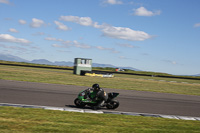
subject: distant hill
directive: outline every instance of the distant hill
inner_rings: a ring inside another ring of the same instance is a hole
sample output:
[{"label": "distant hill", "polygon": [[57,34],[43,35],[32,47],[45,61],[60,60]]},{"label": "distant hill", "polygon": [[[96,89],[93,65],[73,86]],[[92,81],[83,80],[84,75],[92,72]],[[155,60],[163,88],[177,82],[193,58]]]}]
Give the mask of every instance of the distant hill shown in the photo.
[{"label": "distant hill", "polygon": [[30,63],[39,64],[51,65],[62,66],[74,66],[74,63],[69,61],[69,62],[62,61],[58,61],[52,62],[45,59],[38,59],[36,60],[37,59],[30,61]]},{"label": "distant hill", "polygon": [[[67,61],[58,61],[52,62],[48,60],[44,59],[35,59],[31,61],[26,60],[19,57],[7,54],[0,54],[0,60],[9,61],[20,62],[24,62],[38,64],[52,65],[61,66],[74,66],[74,63],[70,61],[66,62]],[[141,70],[133,68],[134,67],[123,67],[115,66],[110,64],[106,64],[92,63],[92,67],[100,67],[104,68],[106,67],[115,68],[128,69],[136,71],[141,71]]]},{"label": "distant hill", "polygon": [[200,74],[195,75],[193,76],[198,76],[196,77],[200,76]]},{"label": "distant hill", "polygon": [[74,66],[74,62],[67,61],[69,62],[61,61],[57,61],[53,63],[60,66]]},{"label": "distant hill", "polygon": [[115,68],[116,66],[108,64],[102,64],[96,63],[92,63],[92,66],[95,67],[104,67],[102,68],[108,67]]},{"label": "distant hill", "polygon": [[10,61],[19,62],[28,62],[28,60],[23,59],[19,57],[7,54],[0,54],[0,60]]},{"label": "distant hill", "polygon": [[55,63],[49,61],[45,59],[36,59],[28,62],[31,62],[29,63],[39,64],[52,65]]},{"label": "distant hill", "polygon": [[[37,59],[30,61],[24,59],[17,56],[15,56],[8,54],[0,54],[0,60],[7,61],[22,62],[37,64],[53,65],[58,66],[67,66],[71,67],[74,66],[74,62],[68,61],[69,62],[63,61],[58,61],[52,62],[48,60],[44,59]],[[97,67],[106,68],[104,67],[116,68],[127,69],[137,71],[141,71],[143,70],[136,69],[132,67],[122,67],[116,66],[109,64],[108,64],[92,63],[92,67]],[[182,76],[191,76],[200,77],[200,74],[195,74],[197,75],[179,75]]]},{"label": "distant hill", "polygon": [[95,67],[100,67],[105,68],[106,67],[115,68],[128,69],[136,71],[141,71],[141,70],[131,67],[122,67],[116,66],[109,64],[105,64],[93,63],[92,66]]},{"label": "distant hill", "polygon": [[118,67],[122,69],[127,69],[137,71],[143,71],[135,68],[129,67]]}]

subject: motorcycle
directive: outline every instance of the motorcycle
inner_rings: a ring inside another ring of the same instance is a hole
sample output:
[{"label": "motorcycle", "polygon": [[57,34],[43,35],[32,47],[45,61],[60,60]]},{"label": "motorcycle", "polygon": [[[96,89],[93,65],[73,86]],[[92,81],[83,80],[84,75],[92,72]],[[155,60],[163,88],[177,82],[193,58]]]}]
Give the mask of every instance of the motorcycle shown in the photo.
[{"label": "motorcycle", "polygon": [[[93,108],[93,107],[97,106],[98,102],[97,103],[98,99],[94,101],[89,98],[88,99],[88,94],[84,91],[83,91],[79,93],[77,98],[74,100],[74,104],[78,107],[81,108],[85,108],[83,107],[88,106]],[[120,94],[115,92],[111,92],[106,95],[108,95],[108,99],[107,99],[102,107],[106,107],[108,109],[114,109],[118,108],[119,105],[119,101],[115,99],[115,98]]]}]

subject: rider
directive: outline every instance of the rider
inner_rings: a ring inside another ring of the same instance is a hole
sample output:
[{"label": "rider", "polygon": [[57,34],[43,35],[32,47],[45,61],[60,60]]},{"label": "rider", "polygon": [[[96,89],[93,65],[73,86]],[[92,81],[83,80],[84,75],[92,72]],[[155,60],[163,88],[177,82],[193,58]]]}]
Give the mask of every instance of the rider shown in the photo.
[{"label": "rider", "polygon": [[105,102],[108,98],[108,96],[106,92],[101,88],[100,88],[99,84],[93,84],[91,91],[90,89],[88,90],[92,92],[89,94],[89,98],[93,101],[97,102],[97,105],[93,107],[94,110],[95,108],[95,110],[103,106]]},{"label": "rider", "polygon": [[99,84],[93,84],[92,89],[93,87],[93,90],[94,96],[92,100],[96,101],[97,103],[97,105],[92,108],[95,109],[95,110],[103,106],[105,102],[108,98],[107,93],[101,88],[100,88]]}]

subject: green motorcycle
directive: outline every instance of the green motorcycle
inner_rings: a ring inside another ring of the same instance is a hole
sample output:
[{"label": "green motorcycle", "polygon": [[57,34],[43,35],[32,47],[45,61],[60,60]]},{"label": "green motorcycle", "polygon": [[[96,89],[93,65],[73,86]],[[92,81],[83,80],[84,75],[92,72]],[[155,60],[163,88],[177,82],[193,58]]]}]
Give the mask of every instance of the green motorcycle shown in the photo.
[{"label": "green motorcycle", "polygon": [[[90,91],[83,91],[79,93],[77,98],[74,100],[74,104],[78,107],[81,108],[85,108],[83,107],[88,106],[94,108],[92,107],[97,106],[98,102],[98,100],[101,100],[97,98],[96,100],[90,100],[93,99],[95,95],[94,92]],[[119,94],[120,93],[112,92],[107,94],[108,96],[108,97],[103,106],[101,107],[106,107],[108,109],[114,109],[118,108],[119,104],[119,101],[115,99]]]}]

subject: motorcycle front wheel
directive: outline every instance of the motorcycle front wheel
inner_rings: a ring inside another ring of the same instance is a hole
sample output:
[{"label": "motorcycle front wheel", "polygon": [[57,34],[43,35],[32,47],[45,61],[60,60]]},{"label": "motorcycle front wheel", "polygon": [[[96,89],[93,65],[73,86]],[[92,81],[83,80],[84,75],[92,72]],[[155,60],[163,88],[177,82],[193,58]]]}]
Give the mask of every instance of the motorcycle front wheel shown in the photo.
[{"label": "motorcycle front wheel", "polygon": [[116,109],[119,105],[119,101],[115,100],[113,100],[109,102],[106,106],[108,109]]},{"label": "motorcycle front wheel", "polygon": [[85,107],[86,104],[81,101],[80,99],[76,98],[74,101],[74,103],[77,107],[81,108]]}]

